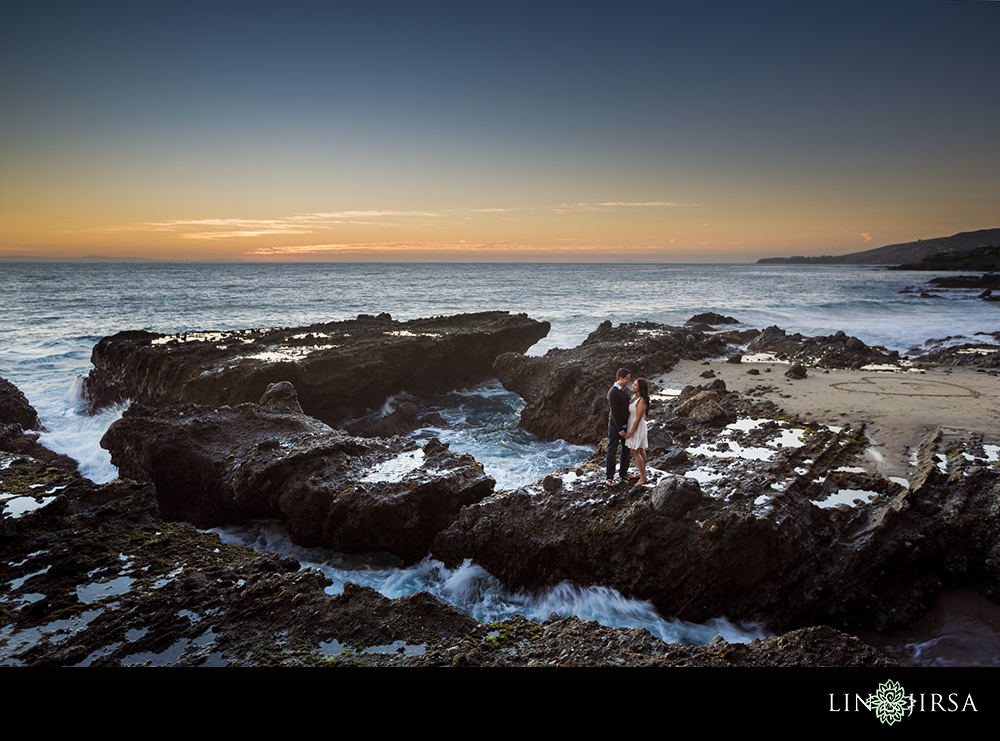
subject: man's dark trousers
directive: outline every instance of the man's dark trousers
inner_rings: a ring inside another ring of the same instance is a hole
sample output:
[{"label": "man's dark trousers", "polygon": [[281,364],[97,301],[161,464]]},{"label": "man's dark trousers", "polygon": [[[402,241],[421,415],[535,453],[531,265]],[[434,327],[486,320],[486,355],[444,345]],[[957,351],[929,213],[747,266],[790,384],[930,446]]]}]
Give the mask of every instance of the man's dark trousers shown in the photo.
[{"label": "man's dark trousers", "polygon": [[620,445],[620,476],[624,479],[627,474],[630,456],[630,452],[625,443],[625,439],[620,435],[620,431],[613,421],[609,421],[608,440],[608,449],[606,463],[607,480],[613,480],[615,471],[616,456],[618,457],[618,450]]}]

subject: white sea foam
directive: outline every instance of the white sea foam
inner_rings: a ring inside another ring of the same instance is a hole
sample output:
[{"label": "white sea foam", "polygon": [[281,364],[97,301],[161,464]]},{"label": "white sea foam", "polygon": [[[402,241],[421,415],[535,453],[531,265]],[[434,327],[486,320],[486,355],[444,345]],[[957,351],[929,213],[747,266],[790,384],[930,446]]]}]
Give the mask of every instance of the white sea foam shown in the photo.
[{"label": "white sea foam", "polygon": [[424,450],[418,449],[404,452],[373,467],[369,473],[360,480],[364,482],[397,482],[403,480],[408,474],[422,465],[424,460]]},{"label": "white sea foam", "polygon": [[813,504],[821,508],[831,508],[842,505],[855,506],[855,500],[860,500],[864,502],[869,502],[878,496],[878,492],[858,489],[840,489],[836,494],[832,494],[822,501],[814,501]]},{"label": "white sea foam", "polygon": [[81,409],[77,407],[65,410],[63,417],[56,423],[49,419],[44,421],[49,431],[39,434],[39,442],[51,450],[68,456],[77,461],[79,473],[97,483],[105,483],[118,478],[117,468],[112,465],[110,453],[98,444],[110,425],[121,417],[131,402],[126,402],[109,407],[96,415],[88,415]]}]

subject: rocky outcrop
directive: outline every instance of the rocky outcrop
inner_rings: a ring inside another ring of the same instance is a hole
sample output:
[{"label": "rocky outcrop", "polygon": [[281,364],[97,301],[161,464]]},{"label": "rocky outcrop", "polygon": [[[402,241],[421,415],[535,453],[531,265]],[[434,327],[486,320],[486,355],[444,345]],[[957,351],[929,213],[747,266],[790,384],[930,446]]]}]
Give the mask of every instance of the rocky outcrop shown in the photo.
[{"label": "rocky outcrop", "polygon": [[[990,333],[977,333],[970,337],[958,335],[939,339],[930,339],[923,345],[909,349],[906,355],[920,365],[939,366],[957,366],[976,367],[986,369],[1000,369],[1000,331]],[[986,372],[997,373],[992,370]]]},{"label": "rocky outcrop", "polygon": [[722,614],[732,619],[761,621],[777,631],[822,623],[844,628],[884,629],[910,623],[922,614],[943,584],[970,586],[996,600],[1000,574],[1000,473],[974,441],[952,448],[945,463],[932,440],[923,454],[922,473],[909,490],[875,473],[856,473],[867,442],[862,432],[766,419],[780,414],[730,392],[721,397],[721,407],[742,417],[753,410],[756,423],[724,429],[661,412],[676,439],[683,439],[692,454],[680,456],[651,430],[648,456],[653,488],[604,487],[600,447],[592,463],[555,473],[562,483],[557,489],[538,484],[497,494],[463,510],[455,524],[436,537],[431,553],[449,565],[471,558],[512,589],[538,589],[563,582],[614,587],[629,597],[650,600],[661,614],[699,623]]},{"label": "rocky outcrop", "polygon": [[830,368],[860,368],[869,364],[890,365],[898,365],[900,360],[898,351],[887,352],[884,348],[868,346],[858,338],[849,336],[841,331],[829,336],[808,337],[798,333],[789,336],[782,328],[772,326],[765,329],[747,345],[747,353],[770,353],[779,358]]},{"label": "rocky outcrop", "polygon": [[956,294],[959,299],[970,298],[969,293],[974,292],[977,298],[990,302],[999,302],[1000,298],[996,293],[1000,288],[1000,274],[994,272],[1000,268],[1000,249],[994,246],[990,248],[988,258],[982,249],[978,264],[974,263],[964,267],[957,266],[949,267],[942,265],[930,265],[922,267],[912,266],[899,266],[903,269],[932,270],[938,271],[951,270],[987,270],[994,271],[978,275],[962,275],[940,276],[929,280],[922,285],[908,286],[899,291],[900,294],[916,295],[921,298],[943,299]]},{"label": "rocky outcrop", "polygon": [[417,404],[409,401],[401,401],[391,413],[371,419],[362,419],[350,425],[347,431],[352,435],[359,437],[391,437],[399,435],[406,435],[421,427],[429,426],[440,427],[447,427],[448,423],[438,413],[434,413],[420,417]]},{"label": "rocky outcrop", "polygon": [[36,411],[31,405],[23,393],[12,383],[0,377],[0,425],[17,424],[23,430],[40,429],[41,427]]},{"label": "rocky outcrop", "polygon": [[720,324],[739,324],[740,320],[734,317],[717,314],[713,311],[707,311],[702,314],[696,314],[685,322],[684,325],[699,327],[706,324],[712,328]]},{"label": "rocky outcrop", "polygon": [[496,359],[494,369],[504,387],[520,395],[527,403],[521,414],[521,426],[541,438],[551,440],[560,438],[576,444],[594,444],[606,437],[608,412],[607,391],[614,382],[617,368],[624,367],[630,370],[633,378],[655,376],[669,371],[680,359],[714,357],[725,353],[726,345],[723,340],[696,330],[642,322],[614,326],[606,321],[578,347],[570,350],[552,349],[542,357],[528,357],[518,353],[506,353]]},{"label": "rocky outcrop", "polygon": [[135,404],[108,430],[100,444],[109,450],[122,478],[154,483],[161,516],[169,520],[183,520],[200,527],[212,527],[245,519],[274,518],[286,521],[292,541],[307,546],[323,546],[347,553],[388,552],[411,564],[426,555],[433,537],[452,522],[460,508],[491,494],[495,483],[471,456],[455,454],[434,438],[422,447],[407,438],[365,439],[352,437],[300,412],[292,385],[285,382],[270,387],[260,402],[215,409],[193,405],[171,405],[158,410]]},{"label": "rocky outcrop", "polygon": [[295,384],[304,412],[332,425],[380,407],[389,397],[404,391],[418,395],[437,393],[475,384],[493,376],[492,363],[499,354],[510,351],[523,352],[548,333],[549,324],[505,312],[490,312],[398,322],[385,313],[375,317],[363,315],[354,320],[313,325],[309,327],[190,333],[170,336],[140,331],[123,332],[100,340],[92,352],[93,369],[84,384],[92,410],[127,399],[147,405],[181,402],[218,406],[257,401],[269,384],[287,380]]},{"label": "rocky outcrop", "polygon": [[27,455],[68,471],[75,471],[78,465],[73,459],[48,449],[38,442],[39,432],[44,430],[39,420],[36,412],[20,389],[6,379],[0,378],[0,451]]},{"label": "rocky outcrop", "polygon": [[424,592],[392,600],[367,587],[347,583],[339,594],[326,593],[333,583],[318,569],[302,569],[296,560],[221,542],[217,534],[160,519],[153,485],[121,481],[100,485],[29,459],[0,454],[0,492],[39,499],[37,508],[0,521],[0,666],[554,666],[891,666],[895,663],[855,638],[828,627],[814,627],[745,644],[724,642],[720,637],[707,646],[668,645],[641,629],[610,628],[569,616],[539,623],[517,616],[487,626]]},{"label": "rocky outcrop", "polygon": [[28,456],[43,461],[48,464],[69,471],[77,471],[77,462],[68,456],[50,450],[38,442],[39,435],[35,431],[23,432],[18,424],[0,425],[0,451]]}]

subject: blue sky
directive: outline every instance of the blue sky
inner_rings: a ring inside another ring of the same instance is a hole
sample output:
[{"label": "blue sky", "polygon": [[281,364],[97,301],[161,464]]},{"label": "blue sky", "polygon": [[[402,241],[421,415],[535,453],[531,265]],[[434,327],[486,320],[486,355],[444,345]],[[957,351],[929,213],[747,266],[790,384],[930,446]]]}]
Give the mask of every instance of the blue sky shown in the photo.
[{"label": "blue sky", "polygon": [[3,3],[0,27],[0,252],[53,256],[97,254],[199,259],[457,259],[750,261],[766,255],[840,253],[1000,225],[1000,44],[1000,3],[988,2],[500,2],[247,2]]}]

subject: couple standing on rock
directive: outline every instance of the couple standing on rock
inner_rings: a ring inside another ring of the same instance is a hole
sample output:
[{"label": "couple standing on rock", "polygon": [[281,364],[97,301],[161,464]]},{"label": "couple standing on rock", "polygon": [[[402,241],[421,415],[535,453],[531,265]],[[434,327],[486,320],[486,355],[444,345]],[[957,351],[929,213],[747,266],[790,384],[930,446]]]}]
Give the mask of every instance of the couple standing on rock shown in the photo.
[{"label": "couple standing on rock", "polygon": [[625,481],[628,467],[629,450],[640,472],[635,483],[636,488],[647,483],[646,463],[647,435],[646,414],[650,405],[647,380],[639,378],[632,383],[630,398],[628,387],[631,375],[627,369],[622,368],[617,371],[617,380],[607,394],[610,408],[606,468],[607,475],[606,486],[613,486],[616,460],[620,446],[620,465],[619,476]]}]

